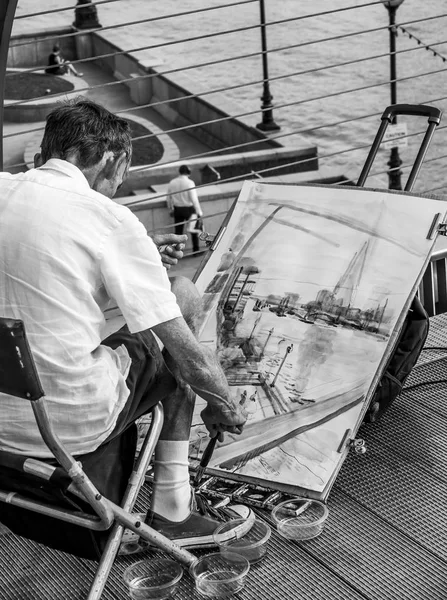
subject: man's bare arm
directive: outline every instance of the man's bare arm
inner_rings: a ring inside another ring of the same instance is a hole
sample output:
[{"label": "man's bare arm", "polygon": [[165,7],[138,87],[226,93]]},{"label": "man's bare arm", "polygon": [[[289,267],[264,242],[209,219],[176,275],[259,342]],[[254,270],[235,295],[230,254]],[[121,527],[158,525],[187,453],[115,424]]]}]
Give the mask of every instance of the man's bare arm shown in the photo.
[{"label": "man's bare arm", "polygon": [[160,339],[178,367],[183,378],[199,396],[207,402],[210,409],[205,413],[205,417],[209,417],[217,425],[216,429],[231,431],[237,433],[241,430],[246,418],[239,403],[231,396],[230,389],[222,369],[219,364],[215,353],[198,342],[183,318],[176,318],[151,328]]}]

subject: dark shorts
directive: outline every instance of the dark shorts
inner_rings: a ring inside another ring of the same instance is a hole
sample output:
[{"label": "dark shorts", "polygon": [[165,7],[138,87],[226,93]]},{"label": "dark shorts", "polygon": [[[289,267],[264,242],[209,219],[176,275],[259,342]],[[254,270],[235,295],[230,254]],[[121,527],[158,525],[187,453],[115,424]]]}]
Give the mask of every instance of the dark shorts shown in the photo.
[{"label": "dark shorts", "polygon": [[150,332],[131,334],[126,325],[106,339],[101,343],[115,349],[121,345],[125,345],[127,349],[132,362],[126,381],[127,386],[130,392],[125,406],[121,412],[114,430],[106,441],[110,441],[119,435],[140,417],[149,412],[154,405],[176,389],[176,381],[166,366],[161,351],[155,338]]},{"label": "dark shorts", "polygon": [[133,465],[137,441],[136,420],[150,411],[152,407],[176,389],[176,381],[166,366],[161,352],[154,336],[149,332],[131,334],[126,325],[124,327],[107,338],[101,343],[115,349],[121,345],[125,345],[129,353],[132,362],[126,381],[130,393],[125,405],[118,418],[115,428],[109,436],[95,451],[75,457],[82,463],[85,472],[102,494],[114,502],[120,501]]},{"label": "dark shorts", "polygon": [[[133,468],[137,442],[137,428],[135,424],[136,419],[145,414],[160,400],[176,389],[175,380],[165,365],[162,355],[152,334],[131,334],[125,326],[102,343],[114,348],[124,344],[127,348],[132,362],[126,382],[130,391],[129,397],[113,431],[104,443],[93,452],[75,456],[82,464],[84,470],[95,486],[104,496],[115,503],[120,504]],[[15,533],[57,549],[88,559],[98,559],[104,549],[108,535],[107,531],[93,531],[43,515],[34,513],[17,506],[6,504],[2,506],[1,521]],[[49,502],[55,505],[73,509],[93,511],[88,505],[48,482],[39,481],[38,486],[29,474],[8,473],[8,470],[2,469],[0,476],[3,488],[33,496],[35,500]],[[47,461],[54,464],[54,460]]]}]

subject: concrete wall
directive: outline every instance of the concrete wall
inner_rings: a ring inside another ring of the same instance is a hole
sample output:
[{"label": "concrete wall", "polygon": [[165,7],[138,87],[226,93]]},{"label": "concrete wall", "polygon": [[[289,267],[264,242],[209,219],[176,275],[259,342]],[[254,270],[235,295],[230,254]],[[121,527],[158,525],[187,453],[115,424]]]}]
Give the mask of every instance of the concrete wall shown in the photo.
[{"label": "concrete wall", "polygon": [[71,27],[62,29],[50,29],[45,32],[45,37],[43,38],[42,34],[36,35],[24,35],[11,37],[7,63],[7,68],[27,68],[38,67],[43,68],[47,66],[48,58],[55,43],[59,42],[65,59],[70,61],[77,59],[75,40],[73,37],[62,38],[63,34],[72,34],[73,30]]},{"label": "concrete wall", "polygon": [[[217,174],[223,180],[232,178],[243,179],[253,179],[253,173],[265,170],[263,176],[278,176],[290,173],[298,173],[314,171],[318,170],[317,147],[310,147],[303,149],[297,149],[283,148],[264,150],[248,153],[239,153],[216,155],[195,159],[189,159],[188,164],[192,173],[191,177],[197,185],[218,181]],[[152,165],[149,169],[131,168],[128,178],[128,182],[131,189],[145,188],[167,182],[178,174],[178,168],[183,161],[164,165]]]},{"label": "concrete wall", "polygon": [[243,123],[235,118],[227,119],[231,115],[237,115],[241,113],[240,107],[229,101],[222,93],[219,99],[219,106],[215,106],[203,98],[191,95],[190,90],[194,88],[194,83],[188,75],[181,72],[171,73],[166,76],[160,75],[154,79],[152,85],[153,94],[151,102],[163,102],[171,100],[177,100],[168,104],[163,104],[152,107],[177,127],[185,127],[199,122],[206,124],[201,127],[189,130],[190,135],[194,135],[203,143],[214,149],[225,149],[232,146],[257,141],[255,146],[246,146],[246,152],[262,149],[282,147],[278,142],[269,139],[260,131]]},{"label": "concrete wall", "polygon": [[[84,58],[106,56],[94,59],[95,64],[116,78],[124,81],[125,85],[129,87],[131,98],[138,105],[152,103],[151,108],[159,113],[175,127],[194,126],[187,132],[210,148],[224,150],[230,146],[254,141],[258,142],[253,148],[247,147],[247,151],[281,147],[280,143],[269,139],[260,131],[228,116],[240,113],[239,107],[225,99],[223,94],[218,107],[190,93],[194,87],[192,79],[184,73],[171,73],[166,76],[159,73],[161,69],[157,59],[141,61],[132,55],[127,53],[106,39],[99,30],[76,37],[77,54],[80,59]],[[179,99],[169,104],[153,105],[153,103],[162,102]],[[195,126],[199,123],[207,123],[199,127]],[[139,76],[146,78],[136,80]]]}]

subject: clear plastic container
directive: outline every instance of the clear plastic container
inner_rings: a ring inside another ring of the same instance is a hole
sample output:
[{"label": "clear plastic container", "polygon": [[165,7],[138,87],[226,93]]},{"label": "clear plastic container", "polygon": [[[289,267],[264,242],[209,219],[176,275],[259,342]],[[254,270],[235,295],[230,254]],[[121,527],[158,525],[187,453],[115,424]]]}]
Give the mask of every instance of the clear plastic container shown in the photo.
[{"label": "clear plastic container", "polygon": [[261,560],[266,554],[268,541],[271,535],[271,529],[268,524],[259,519],[255,519],[251,527],[240,535],[240,527],[245,521],[245,519],[234,519],[219,526],[213,534],[213,538],[223,555],[229,552],[234,552],[243,556],[252,564]]},{"label": "clear plastic container", "polygon": [[190,572],[194,579],[198,593],[205,597],[212,598],[227,598],[238,592],[244,587],[246,576],[249,571],[250,567],[248,560],[241,555],[229,552],[225,554],[219,552],[204,556],[196,560],[190,567]]},{"label": "clear plastic container", "polygon": [[326,505],[321,501],[310,499],[298,498],[288,500],[281,503],[272,510],[272,517],[276,524],[278,533],[287,539],[296,540],[306,540],[314,538],[322,533],[329,511]]},{"label": "clear plastic container", "polygon": [[171,598],[175,593],[177,586],[183,575],[183,570],[180,564],[170,559],[153,558],[139,561],[126,568],[123,575],[124,580],[128,588],[130,597],[134,600],[160,600]]}]

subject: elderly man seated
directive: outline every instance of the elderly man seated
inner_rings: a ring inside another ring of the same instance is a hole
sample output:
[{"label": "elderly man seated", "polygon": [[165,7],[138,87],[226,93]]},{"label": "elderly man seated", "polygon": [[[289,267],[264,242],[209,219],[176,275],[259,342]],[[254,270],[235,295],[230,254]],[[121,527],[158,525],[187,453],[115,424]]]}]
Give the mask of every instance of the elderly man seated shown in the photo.
[{"label": "elderly man seated", "polygon": [[[201,299],[191,281],[182,277],[170,281],[165,268],[181,259],[185,237],[172,234],[150,237],[137,217],[127,208],[111,200],[128,173],[132,151],[129,123],[89,100],[80,100],[57,107],[48,117],[39,155],[35,157],[36,168],[22,174],[0,173],[0,315],[24,320],[45,393],[54,430],[103,495],[119,503],[134,455],[136,440],[125,437],[136,420],[161,399],[165,412],[165,421],[155,454],[151,526],[174,540],[191,539],[191,546],[213,533],[217,522],[196,512],[189,483],[188,442],[196,392],[208,403],[201,415],[211,435],[227,431],[239,434],[247,416],[231,393],[215,354],[199,343],[195,336]],[[50,460],[51,456],[36,427],[31,406],[2,393],[0,417],[0,447],[9,451]],[[127,325],[104,340],[105,311],[112,301],[119,307]]]}]

